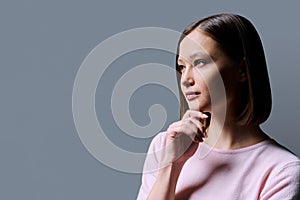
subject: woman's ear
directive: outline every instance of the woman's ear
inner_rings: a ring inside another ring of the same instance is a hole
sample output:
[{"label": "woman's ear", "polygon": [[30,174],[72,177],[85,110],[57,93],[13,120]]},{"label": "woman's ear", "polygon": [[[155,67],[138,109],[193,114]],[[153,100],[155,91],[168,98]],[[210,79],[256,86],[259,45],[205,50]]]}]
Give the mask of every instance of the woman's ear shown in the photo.
[{"label": "woman's ear", "polygon": [[246,60],[244,57],[238,66],[238,80],[239,82],[243,82],[247,81],[247,73],[246,64]]}]

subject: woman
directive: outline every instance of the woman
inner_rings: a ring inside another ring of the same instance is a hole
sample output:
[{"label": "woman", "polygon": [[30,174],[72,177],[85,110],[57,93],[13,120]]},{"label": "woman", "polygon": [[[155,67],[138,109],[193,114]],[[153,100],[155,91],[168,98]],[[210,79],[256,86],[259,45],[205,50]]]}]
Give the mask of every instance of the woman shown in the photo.
[{"label": "woman", "polygon": [[[231,14],[221,14],[205,18],[187,27],[179,40],[176,61],[176,67],[181,98],[181,120],[170,125],[166,132],[162,132],[155,137],[150,145],[138,199],[169,199],[233,200],[237,199],[288,200],[299,198],[300,168],[300,160],[293,154],[278,144],[260,129],[259,125],[268,118],[271,110],[271,93],[266,63],[262,45],[259,37],[253,25],[244,17]],[[222,96],[222,87],[217,83],[219,74],[223,81],[226,95]]]}]

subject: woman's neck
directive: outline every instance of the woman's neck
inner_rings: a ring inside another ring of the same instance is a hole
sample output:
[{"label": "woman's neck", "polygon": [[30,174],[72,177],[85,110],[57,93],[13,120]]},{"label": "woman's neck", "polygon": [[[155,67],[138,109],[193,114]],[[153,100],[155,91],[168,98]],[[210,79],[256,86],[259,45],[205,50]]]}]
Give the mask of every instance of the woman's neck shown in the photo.
[{"label": "woman's neck", "polygon": [[216,119],[212,116],[208,131],[208,138],[206,138],[204,142],[213,147],[219,149],[229,150],[232,149],[237,149],[253,145],[264,140],[269,137],[262,131],[258,125],[254,126],[246,126],[238,125],[235,120],[226,120],[222,128],[221,120]]}]

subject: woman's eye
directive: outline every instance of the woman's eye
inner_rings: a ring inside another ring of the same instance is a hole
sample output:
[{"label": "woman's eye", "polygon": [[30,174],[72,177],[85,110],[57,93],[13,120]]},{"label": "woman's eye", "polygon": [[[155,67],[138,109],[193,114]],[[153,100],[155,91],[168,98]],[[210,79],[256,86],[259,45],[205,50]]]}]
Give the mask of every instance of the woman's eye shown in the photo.
[{"label": "woman's eye", "polygon": [[186,67],[182,65],[178,65],[177,70],[178,72],[183,73],[183,72],[185,68]]},{"label": "woman's eye", "polygon": [[193,64],[195,65],[193,66],[202,66],[206,64],[206,62],[204,60],[200,59],[196,60],[195,60]]}]

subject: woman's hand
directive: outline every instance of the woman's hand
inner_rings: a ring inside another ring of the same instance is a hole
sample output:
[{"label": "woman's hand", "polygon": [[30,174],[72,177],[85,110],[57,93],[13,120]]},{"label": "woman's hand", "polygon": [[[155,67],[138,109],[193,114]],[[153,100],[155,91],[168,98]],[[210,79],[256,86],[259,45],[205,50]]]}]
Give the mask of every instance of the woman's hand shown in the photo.
[{"label": "woman's hand", "polygon": [[174,164],[181,163],[185,163],[196,151],[200,142],[203,142],[203,138],[207,137],[206,129],[204,121],[209,117],[207,115],[201,112],[193,110],[188,110],[180,121],[175,122],[168,127],[166,134],[166,148],[163,160],[163,165],[165,166],[172,163]]},{"label": "woman's hand", "polygon": [[149,200],[156,199],[175,199],[175,194],[176,184],[182,168],[184,164],[196,151],[200,142],[202,142],[204,137],[207,137],[206,132],[206,123],[208,116],[201,112],[192,110],[188,110],[183,117],[182,120],[176,122],[170,125],[166,133],[166,145],[161,166],[162,167],[159,172],[156,180],[151,190],[147,199]]}]

